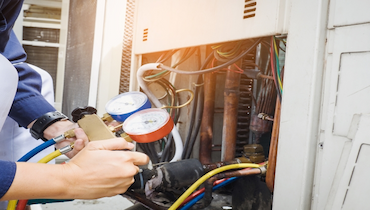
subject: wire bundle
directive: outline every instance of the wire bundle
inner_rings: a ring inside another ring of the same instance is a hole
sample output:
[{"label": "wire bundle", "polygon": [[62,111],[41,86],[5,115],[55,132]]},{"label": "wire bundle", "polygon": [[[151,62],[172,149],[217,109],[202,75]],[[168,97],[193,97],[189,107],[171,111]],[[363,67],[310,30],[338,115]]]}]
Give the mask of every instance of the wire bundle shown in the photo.
[{"label": "wire bundle", "polygon": [[277,90],[280,101],[281,101],[283,92],[282,80],[280,67],[279,60],[279,53],[277,47],[276,41],[274,36],[271,37],[270,46],[270,57],[272,73],[274,78],[274,82]]}]

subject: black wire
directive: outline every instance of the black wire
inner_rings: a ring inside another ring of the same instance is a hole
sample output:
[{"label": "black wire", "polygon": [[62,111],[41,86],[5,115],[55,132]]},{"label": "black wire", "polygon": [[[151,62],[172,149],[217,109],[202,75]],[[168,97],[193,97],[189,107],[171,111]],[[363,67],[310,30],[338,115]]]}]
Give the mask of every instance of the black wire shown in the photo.
[{"label": "black wire", "polygon": [[[182,155],[182,159],[188,159],[193,149],[194,144],[200,128],[201,120],[203,112],[203,108],[204,104],[203,103],[204,97],[203,86],[198,86],[195,88],[194,95],[194,101],[191,108],[189,128],[187,134],[187,138],[185,142],[184,149]],[[211,52],[203,63],[200,69],[204,69],[207,65],[212,59],[214,54],[212,53]],[[203,83],[203,75],[199,75],[197,80],[197,84],[199,84]],[[195,130],[193,130],[195,118],[197,115],[196,119],[197,119],[196,123]],[[198,101],[199,98],[199,103]]]},{"label": "black wire", "polygon": [[259,38],[258,40],[251,45],[248,49],[229,61],[218,66],[203,70],[195,71],[187,71],[179,70],[160,64],[158,67],[162,69],[171,71],[176,73],[190,75],[196,75],[203,74],[216,71],[226,67],[234,63],[239,60],[247,54],[252,50],[261,42],[262,38]]},{"label": "black wire", "polygon": [[190,140],[189,145],[186,151],[185,158],[185,159],[189,159],[193,150],[193,147],[197,138],[201,125],[202,117],[203,113],[204,101],[204,92],[202,87],[199,91],[199,99],[197,108],[196,121],[195,128],[192,133]]},{"label": "black wire", "polygon": [[173,142],[172,134],[170,133],[168,136],[167,140],[166,145],[162,153],[162,155],[160,161],[161,162],[167,162],[169,159],[169,154],[171,147],[171,146]]},{"label": "black wire", "polygon": [[155,148],[155,143],[157,142],[149,142],[151,143],[147,143],[147,147],[149,151],[152,155],[152,159],[151,160],[153,164],[155,164],[159,163],[159,160],[158,155]]},{"label": "black wire", "polygon": [[144,153],[148,155],[153,164],[158,163],[158,158],[157,154],[150,149],[148,143],[138,143],[139,147],[143,150]]},{"label": "black wire", "polygon": [[[194,99],[191,107],[190,120],[189,126],[186,139],[185,142],[184,149],[182,155],[182,159],[186,159],[187,150],[189,150],[189,147],[192,149],[192,146],[189,146],[191,137],[191,136],[193,132],[193,127],[195,119],[195,116],[198,110],[197,107],[198,101],[198,97],[199,89],[201,89],[200,85],[195,87],[194,95]],[[202,75],[199,75],[197,80],[197,84],[201,84],[203,80]]]}]

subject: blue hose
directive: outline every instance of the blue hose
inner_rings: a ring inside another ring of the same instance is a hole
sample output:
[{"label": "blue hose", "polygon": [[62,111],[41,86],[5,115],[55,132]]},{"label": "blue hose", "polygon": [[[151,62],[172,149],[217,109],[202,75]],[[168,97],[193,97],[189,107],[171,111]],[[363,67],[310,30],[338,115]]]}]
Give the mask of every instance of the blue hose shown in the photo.
[{"label": "blue hose", "polygon": [[45,149],[55,144],[56,142],[55,143],[54,139],[51,139],[47,141],[40,145],[36,147],[32,150],[19,159],[18,162],[25,162],[27,161],[40,152]]},{"label": "blue hose", "polygon": [[[203,198],[205,193],[204,192],[200,194],[191,200],[183,206],[180,210],[188,210],[190,208],[197,202]],[[217,185],[212,188],[213,191],[218,189],[230,183],[238,178],[239,177],[234,177],[230,178],[221,183]]]}]

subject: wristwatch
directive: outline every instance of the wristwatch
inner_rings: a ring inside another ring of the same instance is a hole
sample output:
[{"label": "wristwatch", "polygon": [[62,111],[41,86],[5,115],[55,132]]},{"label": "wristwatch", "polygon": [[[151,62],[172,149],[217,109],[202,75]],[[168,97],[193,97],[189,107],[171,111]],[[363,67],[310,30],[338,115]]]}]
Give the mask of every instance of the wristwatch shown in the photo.
[{"label": "wristwatch", "polygon": [[49,127],[51,125],[56,122],[64,119],[68,119],[69,118],[65,115],[57,111],[52,111],[54,112],[49,112],[43,115],[37,119],[33,125],[30,130],[30,132],[33,138],[37,139],[41,139],[45,141],[49,140],[45,138],[43,133],[45,129]]}]

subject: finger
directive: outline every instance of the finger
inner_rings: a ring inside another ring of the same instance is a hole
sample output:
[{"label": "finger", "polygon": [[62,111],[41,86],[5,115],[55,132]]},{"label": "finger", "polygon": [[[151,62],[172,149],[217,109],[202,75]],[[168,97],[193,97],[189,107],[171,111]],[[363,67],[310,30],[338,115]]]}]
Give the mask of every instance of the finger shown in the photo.
[{"label": "finger", "polygon": [[134,148],[134,146],[133,144],[126,141],[122,138],[114,138],[112,139],[97,141],[90,142],[89,146],[93,149],[108,150],[121,150],[126,149],[130,150]]},{"label": "finger", "polygon": [[77,139],[82,139],[85,146],[87,145],[89,141],[87,136],[83,130],[84,129],[78,128],[77,127],[74,131]]},{"label": "finger", "polygon": [[79,139],[74,142],[74,147],[73,149],[76,154],[80,151],[85,147],[84,141],[81,139]]},{"label": "finger", "polygon": [[149,158],[146,154],[139,152],[126,152],[129,153],[130,158],[134,165],[145,165],[149,163]]}]

